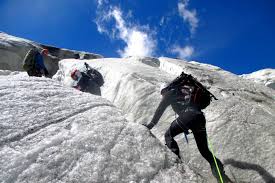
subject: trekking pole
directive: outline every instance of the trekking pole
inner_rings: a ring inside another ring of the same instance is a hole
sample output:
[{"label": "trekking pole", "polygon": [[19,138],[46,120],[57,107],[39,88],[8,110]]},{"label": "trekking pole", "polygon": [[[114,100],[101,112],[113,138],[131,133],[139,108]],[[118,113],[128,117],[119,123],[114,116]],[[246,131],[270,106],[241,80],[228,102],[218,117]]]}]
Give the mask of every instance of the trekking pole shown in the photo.
[{"label": "trekking pole", "polygon": [[184,134],[185,139],[187,143],[188,145],[189,143],[188,138],[185,132]]},{"label": "trekking pole", "polygon": [[211,143],[209,139],[210,138],[206,138],[208,139],[208,143],[210,148],[210,150],[214,159],[215,165],[218,172],[221,183],[224,183],[223,178],[222,178],[220,170],[217,163],[216,158],[213,151]]},{"label": "trekking pole", "polygon": [[[88,65],[85,61],[84,64],[86,68],[86,73],[91,77],[90,73],[91,74],[94,75],[94,69],[92,69],[90,65]],[[92,72],[89,72],[90,71]]]},{"label": "trekking pole", "polygon": [[85,61],[84,64],[87,70],[89,69],[87,68],[91,68],[90,67]]}]

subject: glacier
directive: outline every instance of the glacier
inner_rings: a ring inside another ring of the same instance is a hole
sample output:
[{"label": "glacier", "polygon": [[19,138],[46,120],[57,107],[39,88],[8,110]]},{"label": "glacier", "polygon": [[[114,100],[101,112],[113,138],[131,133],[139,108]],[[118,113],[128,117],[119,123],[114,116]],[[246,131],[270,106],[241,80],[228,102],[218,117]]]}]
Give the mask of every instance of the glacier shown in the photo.
[{"label": "glacier", "polygon": [[268,68],[270,69],[263,69],[258,71],[252,72],[254,73],[239,75],[243,78],[254,81],[258,83],[260,83],[264,84],[264,85],[269,87],[275,89],[275,69],[274,69]]},{"label": "glacier", "polygon": [[[194,76],[208,88],[219,100],[213,102],[204,111],[207,121],[208,138],[212,145],[215,153],[225,164],[225,170],[228,176],[235,182],[249,183],[275,182],[275,91],[261,84],[240,77],[218,67],[193,61],[189,62],[182,60],[163,57],[158,58],[140,57],[130,57],[126,58],[70,59],[65,59],[58,62],[59,69],[52,79],[29,77],[25,72],[0,70],[0,133],[0,182],[144,182],[171,182],[175,183],[182,182],[216,182],[212,175],[208,164],[199,153],[192,135],[188,135],[189,145],[185,141],[182,134],[177,137],[184,163],[177,163],[175,155],[164,145],[164,133],[176,116],[171,108],[167,109],[158,124],[150,131],[140,124],[149,123],[161,99],[160,89],[183,71]],[[76,68],[83,69],[84,62],[99,70],[104,77],[105,83],[102,88],[102,97],[79,91],[71,87],[70,71]]]},{"label": "glacier", "polygon": [[[163,182],[176,180],[180,182],[195,182],[194,173],[186,166],[178,169],[173,163],[175,157],[144,127],[135,123],[127,121],[121,111],[109,101],[100,97],[78,91],[69,87],[65,87],[51,79],[29,77],[24,73],[16,73],[10,76],[0,75],[1,114],[0,119],[1,123],[0,150],[0,182],[150,182]],[[171,171],[179,176],[172,175]],[[182,175],[183,169],[186,173]],[[164,181],[160,177],[165,177]]]},{"label": "glacier", "polygon": [[[180,60],[167,58],[163,57],[158,59],[159,63],[154,65],[148,64],[138,57],[131,57],[133,58],[121,59],[110,58],[87,61],[86,62],[103,73],[106,82],[102,90],[102,96],[108,99],[123,111],[128,121],[134,121],[140,124],[149,122],[161,98],[159,94],[161,87],[170,81],[182,71],[193,75],[213,92],[219,100],[214,102],[204,111],[208,122],[207,126],[209,137],[213,142],[217,156],[222,158],[227,164],[226,171],[239,178],[239,180],[259,181],[263,178],[252,171],[242,170],[233,166],[238,162],[246,162],[263,165],[268,170],[274,171],[274,161],[269,159],[275,155],[274,144],[274,111],[275,107],[273,90],[243,79],[238,76],[214,66],[203,64],[196,62],[187,62]],[[190,145],[185,144],[182,136],[178,138],[182,154],[186,163],[197,173],[203,172],[208,170],[208,165],[198,152],[196,145],[191,135]],[[60,62],[60,73],[57,74],[58,78],[63,78],[63,83],[66,85],[70,79],[69,74],[72,68],[82,68],[85,61],[70,60],[64,60]],[[158,125],[152,131],[161,141],[164,144],[163,136],[166,130],[175,117],[174,112],[170,109],[165,112]],[[212,175],[208,172],[204,174],[202,179],[206,179]],[[256,180],[252,175],[257,176]],[[152,61],[156,62],[155,57]]]}]

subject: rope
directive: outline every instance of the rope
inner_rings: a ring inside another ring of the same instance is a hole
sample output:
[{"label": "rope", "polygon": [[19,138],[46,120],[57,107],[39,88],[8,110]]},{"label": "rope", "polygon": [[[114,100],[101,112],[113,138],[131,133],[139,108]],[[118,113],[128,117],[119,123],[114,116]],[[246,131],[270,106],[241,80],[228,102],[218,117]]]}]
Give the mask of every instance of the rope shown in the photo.
[{"label": "rope", "polygon": [[208,137],[208,142],[212,155],[214,159],[215,165],[219,175],[219,177],[221,181],[221,183],[224,183],[223,179],[221,175],[220,170],[217,163],[216,158],[213,151],[212,146]]}]

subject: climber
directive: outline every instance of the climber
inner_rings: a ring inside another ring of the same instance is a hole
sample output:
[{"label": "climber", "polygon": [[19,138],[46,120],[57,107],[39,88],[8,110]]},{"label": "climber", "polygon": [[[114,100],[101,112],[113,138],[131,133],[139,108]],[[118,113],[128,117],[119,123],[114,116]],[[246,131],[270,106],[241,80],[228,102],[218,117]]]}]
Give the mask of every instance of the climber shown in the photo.
[{"label": "climber", "polygon": [[74,69],[71,73],[71,78],[75,81],[75,85],[73,87],[83,92],[89,92],[89,93],[101,96],[101,92],[100,88],[104,83],[103,77],[100,72],[99,72],[95,69],[90,67],[87,63],[84,63],[86,69],[87,70],[82,72],[78,69]]},{"label": "climber", "polygon": [[50,77],[49,74],[49,73],[44,64],[44,61],[43,56],[47,56],[48,54],[48,50],[46,49],[42,49],[40,52],[37,48],[33,48],[29,50],[25,57],[23,61],[23,68],[26,72],[27,70],[28,75],[31,76],[42,77],[40,76]]},{"label": "climber", "polygon": [[[209,92],[205,87],[194,78],[190,75],[188,75],[183,72],[181,75],[171,82],[168,86],[161,90],[162,99],[150,123],[148,124],[142,124],[150,130],[156,125],[167,107],[171,105],[172,109],[178,114],[178,118],[173,121],[168,129],[165,134],[165,140],[166,144],[171,151],[177,155],[180,160],[181,158],[179,148],[176,141],[175,142],[174,137],[182,133],[186,135],[190,133],[190,129],[194,135],[197,146],[202,156],[207,160],[210,165],[213,175],[219,180],[218,170],[217,169],[214,158],[211,152],[209,151],[207,143],[206,122],[204,114],[201,110],[207,107],[210,103],[212,98],[216,99],[214,95]],[[217,158],[216,159],[217,164],[222,177],[227,181],[227,177],[225,174],[222,162]]]}]

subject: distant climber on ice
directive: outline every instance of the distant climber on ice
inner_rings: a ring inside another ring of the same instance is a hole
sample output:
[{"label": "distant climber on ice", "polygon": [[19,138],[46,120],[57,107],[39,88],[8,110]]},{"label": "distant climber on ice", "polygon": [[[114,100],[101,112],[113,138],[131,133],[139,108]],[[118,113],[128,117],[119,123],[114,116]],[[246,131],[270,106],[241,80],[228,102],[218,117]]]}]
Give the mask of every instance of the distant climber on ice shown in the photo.
[{"label": "distant climber on ice", "polygon": [[[163,97],[150,123],[148,124],[144,124],[148,129],[152,129],[158,122],[167,107],[171,105],[174,111],[178,114],[178,118],[173,121],[168,129],[165,134],[165,140],[166,144],[170,150],[174,153],[181,159],[180,154],[179,148],[176,141],[175,142],[174,137],[182,133],[186,135],[189,134],[190,129],[194,135],[197,146],[201,154],[209,163],[211,167],[212,173],[215,177],[219,180],[218,170],[217,169],[214,158],[208,147],[207,139],[206,126],[206,122],[204,114],[201,110],[207,107],[215,96],[208,91],[205,87],[194,78],[190,75],[183,73],[181,75],[171,82],[168,86],[161,90],[161,94]],[[225,180],[227,180],[227,176],[225,174],[222,162],[217,158],[216,159],[217,165],[225,183]]]},{"label": "distant climber on ice", "polygon": [[103,77],[100,72],[93,68],[91,68],[86,62],[84,63],[86,71],[81,71],[78,69],[74,69],[71,73],[71,78],[75,81],[75,85],[73,87],[83,92],[87,92],[92,94],[101,96],[101,92],[100,87],[104,84],[104,80]]},{"label": "distant climber on ice", "polygon": [[31,48],[27,53],[23,61],[23,69],[27,72],[29,76],[42,77],[42,76],[49,77],[50,77],[49,73],[47,69],[44,64],[44,60],[43,56],[48,56],[49,53],[47,49],[42,49],[40,52],[38,48]]}]

